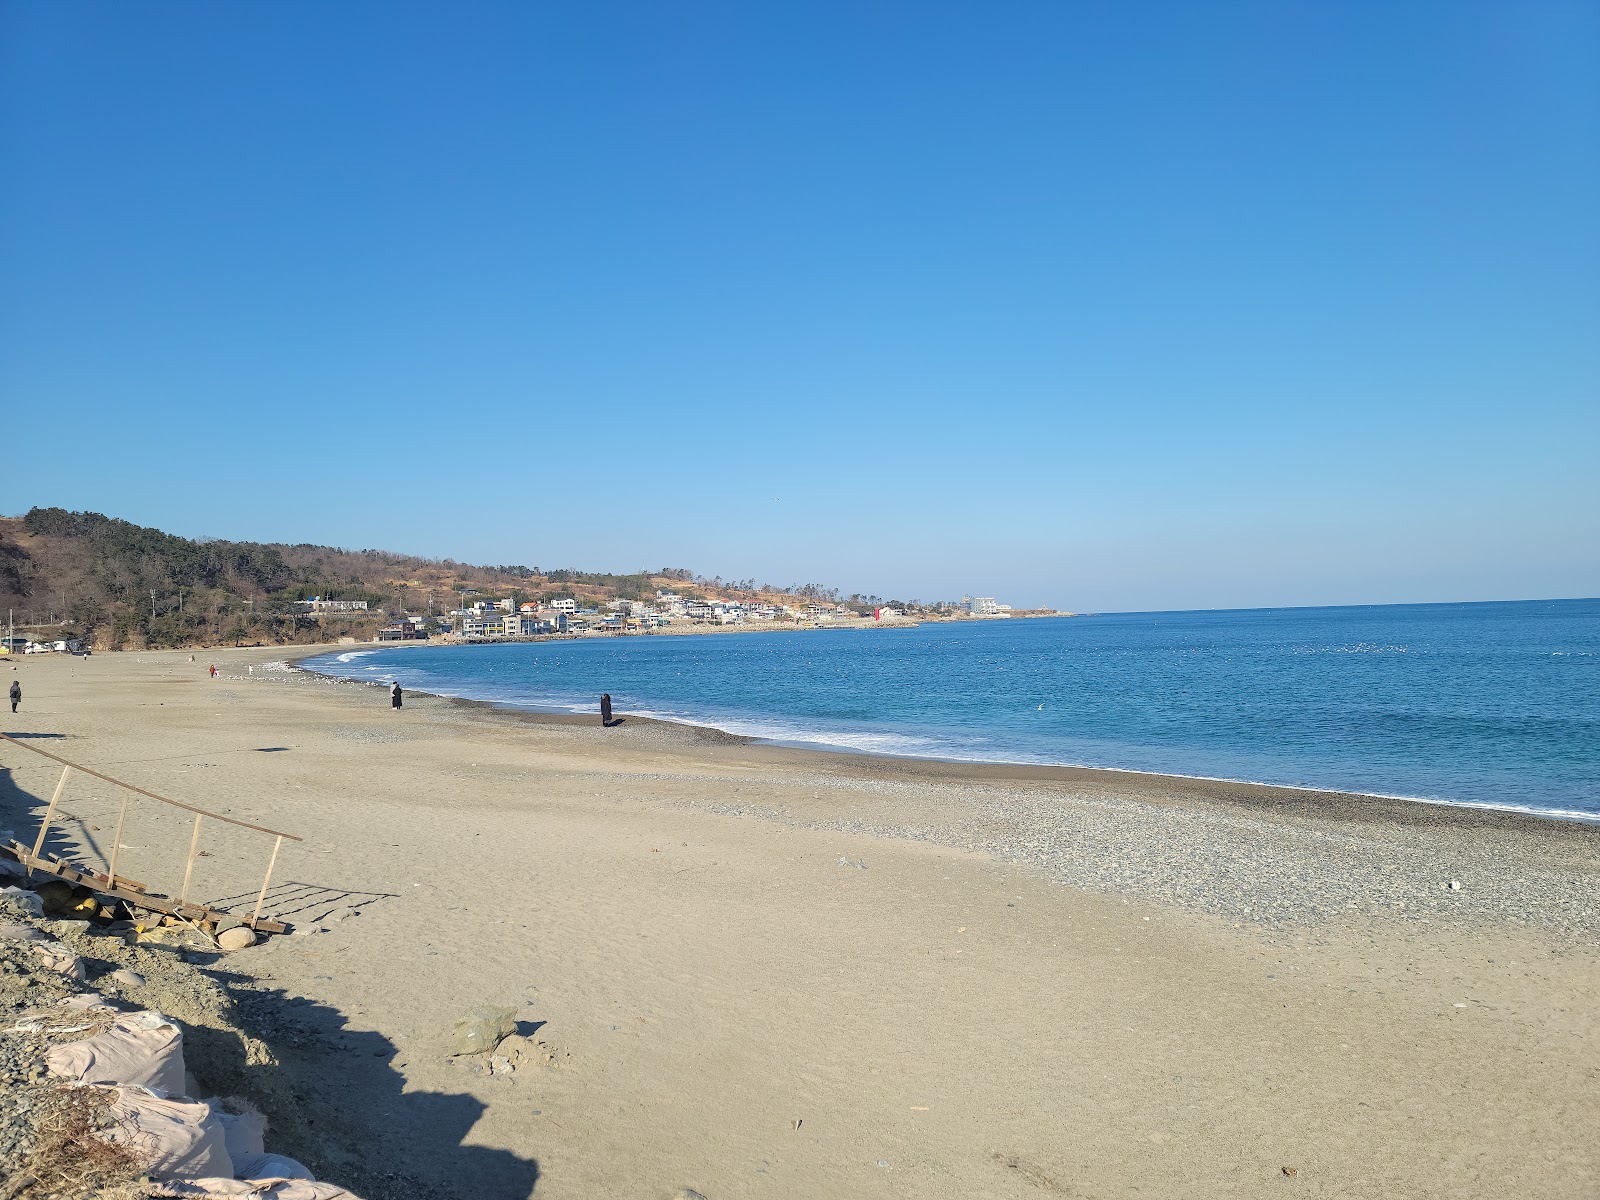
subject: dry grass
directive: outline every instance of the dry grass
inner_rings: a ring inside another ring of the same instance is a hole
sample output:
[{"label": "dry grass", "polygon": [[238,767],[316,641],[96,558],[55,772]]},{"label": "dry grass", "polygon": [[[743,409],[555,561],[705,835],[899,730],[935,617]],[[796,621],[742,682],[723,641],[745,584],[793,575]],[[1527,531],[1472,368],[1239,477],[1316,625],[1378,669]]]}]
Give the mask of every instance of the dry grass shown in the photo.
[{"label": "dry grass", "polygon": [[96,1113],[106,1105],[113,1093],[103,1088],[41,1088],[35,1108],[36,1135],[32,1150],[6,1185],[0,1185],[0,1200],[41,1200],[54,1196],[93,1196],[101,1200],[144,1200],[151,1192],[141,1182],[146,1164],[129,1149],[103,1140],[96,1132]]}]

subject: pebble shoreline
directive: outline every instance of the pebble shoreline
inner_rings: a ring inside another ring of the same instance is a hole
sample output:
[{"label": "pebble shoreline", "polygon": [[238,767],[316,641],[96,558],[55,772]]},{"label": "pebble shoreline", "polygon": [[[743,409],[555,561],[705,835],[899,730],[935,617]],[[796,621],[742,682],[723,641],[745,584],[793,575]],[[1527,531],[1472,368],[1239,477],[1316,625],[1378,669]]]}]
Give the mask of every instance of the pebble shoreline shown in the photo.
[{"label": "pebble shoreline", "polygon": [[[1600,942],[1600,826],[1534,816],[1329,793],[1292,792],[1276,810],[1257,801],[1227,803],[1227,785],[1205,780],[1189,791],[1164,776],[1129,776],[1124,790],[1110,782],[1084,787],[890,779],[896,760],[822,752],[844,772],[776,773],[770,783],[793,788],[797,804],[782,809],[716,799],[731,776],[703,775],[707,796],[697,801],[658,794],[656,802],[846,834],[922,842],[977,852],[1039,871],[1057,883],[1271,927],[1295,927],[1351,917],[1410,922],[1444,921],[1533,927],[1593,945]],[[628,738],[643,745],[692,741],[748,745],[750,740],[699,728],[636,720]],[[804,813],[805,801],[826,791],[881,799],[881,812],[824,819]],[[572,723],[583,718],[552,718],[445,697],[450,707],[521,723]],[[366,681],[338,680],[287,665],[266,677],[302,686],[369,686]],[[635,785],[657,779],[681,784],[690,777],[627,773],[598,774]]]}]

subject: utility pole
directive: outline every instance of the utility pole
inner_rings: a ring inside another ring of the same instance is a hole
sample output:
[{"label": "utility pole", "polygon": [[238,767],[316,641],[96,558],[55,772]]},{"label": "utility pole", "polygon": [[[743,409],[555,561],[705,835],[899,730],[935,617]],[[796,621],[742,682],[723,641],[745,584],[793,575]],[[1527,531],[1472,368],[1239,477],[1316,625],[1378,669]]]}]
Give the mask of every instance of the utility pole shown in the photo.
[{"label": "utility pole", "polygon": [[154,619],[156,615],[156,589],[150,589],[152,619]]}]

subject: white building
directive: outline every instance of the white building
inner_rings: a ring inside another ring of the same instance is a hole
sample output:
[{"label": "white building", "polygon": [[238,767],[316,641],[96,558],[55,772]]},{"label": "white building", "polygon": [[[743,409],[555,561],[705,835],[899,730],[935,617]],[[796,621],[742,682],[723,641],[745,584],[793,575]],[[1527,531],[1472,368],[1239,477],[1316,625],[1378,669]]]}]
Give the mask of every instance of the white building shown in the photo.
[{"label": "white building", "polygon": [[561,598],[551,601],[550,605],[555,611],[569,615],[575,614],[577,610],[577,604],[574,598]]},{"label": "white building", "polygon": [[974,597],[969,599],[969,611],[973,616],[996,617],[1009,617],[1013,606],[998,604],[993,597]]},{"label": "white building", "polygon": [[369,602],[363,600],[336,600],[314,597],[308,600],[296,601],[295,605],[305,611],[312,612],[338,612],[367,611]]}]

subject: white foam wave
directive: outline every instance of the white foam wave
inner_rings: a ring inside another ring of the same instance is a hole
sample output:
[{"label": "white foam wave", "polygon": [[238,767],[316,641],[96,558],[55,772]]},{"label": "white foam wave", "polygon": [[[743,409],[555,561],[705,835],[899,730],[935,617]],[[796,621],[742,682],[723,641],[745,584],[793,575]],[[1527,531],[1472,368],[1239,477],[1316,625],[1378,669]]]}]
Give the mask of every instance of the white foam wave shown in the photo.
[{"label": "white foam wave", "polygon": [[714,728],[730,734],[789,745],[817,745],[869,753],[913,756],[946,755],[949,749],[934,739],[907,734],[852,730],[759,719],[720,716],[710,719],[675,712],[633,709],[628,710],[643,718]]}]

